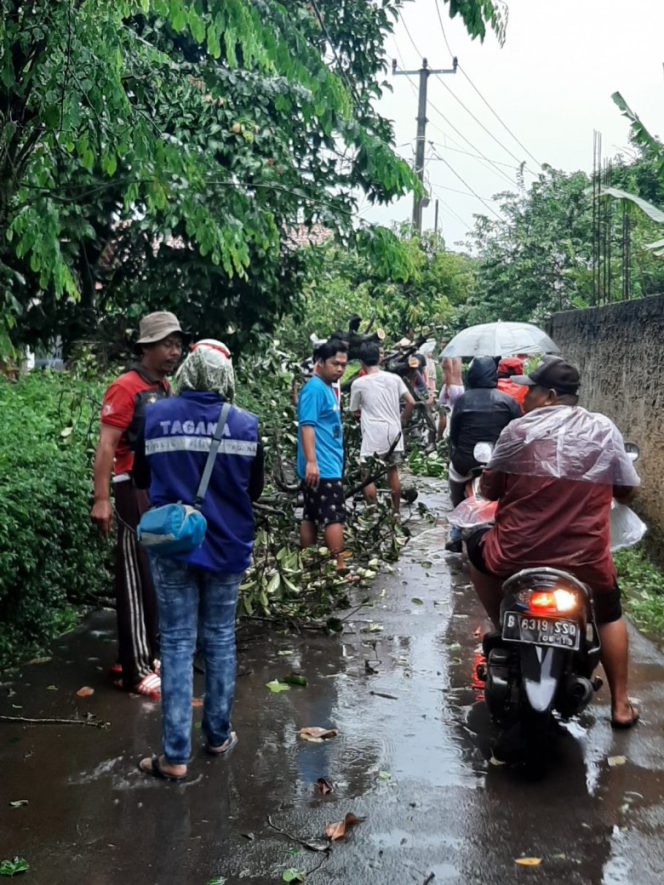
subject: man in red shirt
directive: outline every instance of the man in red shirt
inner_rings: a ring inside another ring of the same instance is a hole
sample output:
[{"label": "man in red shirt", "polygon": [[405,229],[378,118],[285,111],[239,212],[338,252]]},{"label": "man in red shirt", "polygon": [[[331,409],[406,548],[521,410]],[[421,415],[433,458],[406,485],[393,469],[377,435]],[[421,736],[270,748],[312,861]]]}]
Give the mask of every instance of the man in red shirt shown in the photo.
[{"label": "man in red shirt", "polygon": [[120,687],[156,700],[160,697],[160,677],[155,671],[158,666],[156,602],[147,557],[137,544],[135,530],[141,515],[150,507],[146,492],[135,487],[132,476],[133,445],[142,429],[145,409],[152,401],[171,395],[167,378],[176,368],[182,354],[183,332],[175,315],[164,310],[147,315],[141,321],[137,347],[138,359],[131,369],[115,380],[105,392],[100,418],[101,426],[94,467],[94,500],[91,517],[103,534],[111,531],[113,512],[110,497],[109,480],[111,476],[117,521],[116,575],[115,580],[119,654],[113,671],[122,676],[114,683]]},{"label": "man in red shirt", "polygon": [[568,571],[591,587],[602,648],[601,654],[612,697],[611,725],[620,728],[631,727],[640,714],[627,695],[628,645],[615,569],[610,550],[610,511],[612,496],[623,502],[632,497],[640,480],[626,454],[622,437],[613,423],[603,415],[591,413],[577,406],[580,377],[576,368],[560,358],[547,358],[528,376],[513,376],[512,381],[527,387],[523,417],[512,421],[502,432],[481,483],[481,494],[498,502],[494,528],[477,531],[467,540],[472,582],[492,621],[498,626],[502,581],[521,569],[548,566]]}]

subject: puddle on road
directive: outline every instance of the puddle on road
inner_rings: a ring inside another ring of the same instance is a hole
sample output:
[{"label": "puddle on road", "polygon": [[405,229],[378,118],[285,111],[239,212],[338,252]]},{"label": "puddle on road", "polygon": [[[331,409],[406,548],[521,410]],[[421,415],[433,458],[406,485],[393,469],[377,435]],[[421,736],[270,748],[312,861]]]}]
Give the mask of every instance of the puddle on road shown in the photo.
[{"label": "puddle on road", "polygon": [[[193,785],[174,786],[143,778],[135,768],[137,758],[159,748],[159,707],[110,689],[105,673],[113,661],[112,614],[97,613],[85,629],[58,643],[57,661],[27,668],[9,687],[24,715],[49,716],[91,713],[112,724],[109,730],[70,726],[33,728],[5,725],[0,733],[0,754],[5,774],[3,795],[30,800],[28,806],[0,814],[0,837],[9,854],[23,853],[33,865],[33,881],[93,881],[98,885],[121,881],[147,883],[204,882],[216,875],[261,882],[277,881],[289,865],[310,871],[320,860],[309,853],[291,854],[297,843],[268,826],[267,818],[297,838],[320,839],[326,823],[342,819],[347,811],[367,816],[345,843],[336,844],[318,879],[366,885],[425,880],[434,871],[437,881],[499,883],[514,880],[514,859],[523,854],[543,857],[537,880],[573,883],[616,881],[630,869],[631,882],[645,883],[662,856],[664,751],[660,734],[651,727],[617,737],[607,726],[605,705],[597,705],[560,740],[551,776],[536,782],[488,764],[490,728],[479,685],[473,679],[479,633],[485,624],[458,558],[444,555],[445,526],[429,524],[410,544],[392,573],[379,577],[370,594],[374,605],[349,617],[343,636],[265,634],[242,628],[234,724],[241,740],[228,758],[211,760],[200,753],[201,731],[194,730]],[[662,721],[661,659],[644,650],[639,691],[648,697],[648,719]],[[308,675],[309,685],[272,695],[264,684],[295,669]],[[340,734],[323,744],[304,743],[296,735],[303,726],[335,727]],[[334,792],[323,798],[312,786],[322,776],[334,783]],[[609,770],[605,759],[616,752],[628,757],[625,765]],[[88,700],[74,696],[81,684],[96,689]],[[376,633],[361,632],[370,622],[384,628]],[[196,678],[195,695],[202,694],[202,679]]]}]

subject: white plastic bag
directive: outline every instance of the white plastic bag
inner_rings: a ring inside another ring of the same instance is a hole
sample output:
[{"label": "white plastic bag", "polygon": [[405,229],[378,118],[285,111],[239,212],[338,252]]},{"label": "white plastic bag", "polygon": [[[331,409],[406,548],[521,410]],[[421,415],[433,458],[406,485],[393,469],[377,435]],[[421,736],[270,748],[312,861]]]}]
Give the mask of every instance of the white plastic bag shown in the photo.
[{"label": "white plastic bag", "polygon": [[643,538],[647,530],[647,526],[631,508],[613,499],[610,514],[610,527],[611,549],[615,551],[622,548],[633,546]]},{"label": "white plastic bag", "polygon": [[475,529],[485,525],[491,525],[495,522],[495,518],[498,502],[472,496],[463,500],[447,517],[448,523],[461,529]]}]

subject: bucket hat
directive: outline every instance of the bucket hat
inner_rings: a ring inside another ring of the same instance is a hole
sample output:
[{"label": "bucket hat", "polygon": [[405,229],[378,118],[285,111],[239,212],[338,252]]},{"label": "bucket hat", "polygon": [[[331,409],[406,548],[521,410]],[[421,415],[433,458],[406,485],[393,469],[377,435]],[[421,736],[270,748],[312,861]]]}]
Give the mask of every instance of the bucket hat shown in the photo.
[{"label": "bucket hat", "polygon": [[170,335],[176,333],[184,336],[184,333],[176,316],[172,312],[166,311],[157,311],[147,315],[140,320],[139,331],[139,338],[135,344],[153,344],[162,341]]}]

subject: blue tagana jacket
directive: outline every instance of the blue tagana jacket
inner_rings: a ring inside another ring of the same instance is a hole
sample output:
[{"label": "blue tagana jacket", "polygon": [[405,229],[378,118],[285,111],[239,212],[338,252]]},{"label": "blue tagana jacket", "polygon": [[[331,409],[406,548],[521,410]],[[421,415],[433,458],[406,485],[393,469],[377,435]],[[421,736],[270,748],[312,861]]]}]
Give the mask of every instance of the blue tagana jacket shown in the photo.
[{"label": "blue tagana jacket", "polygon": [[[253,523],[252,502],[260,496],[263,486],[263,453],[258,434],[258,419],[253,413],[231,406],[207,492],[201,509],[208,525],[204,543],[197,550],[173,558],[210,570],[232,573],[242,572],[249,564],[253,541]],[[155,402],[146,408],[144,437],[138,440],[133,478],[138,486],[148,488],[151,503],[155,506],[178,502],[193,503],[223,403],[219,395],[211,392],[183,391],[180,395]]]}]

